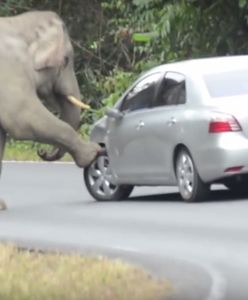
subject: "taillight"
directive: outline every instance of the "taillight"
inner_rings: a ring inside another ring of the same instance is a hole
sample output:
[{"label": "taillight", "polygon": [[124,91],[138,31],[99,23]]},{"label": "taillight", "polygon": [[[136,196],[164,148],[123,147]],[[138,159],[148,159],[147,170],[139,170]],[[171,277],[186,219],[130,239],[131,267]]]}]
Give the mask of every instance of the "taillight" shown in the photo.
[{"label": "taillight", "polygon": [[242,131],[242,129],[238,121],[231,115],[219,113],[217,113],[213,115],[209,124],[209,133],[216,133],[229,132],[233,132]]},{"label": "taillight", "polygon": [[238,173],[245,167],[243,166],[233,166],[235,167],[230,167],[224,170],[226,171],[223,172],[230,173]]}]

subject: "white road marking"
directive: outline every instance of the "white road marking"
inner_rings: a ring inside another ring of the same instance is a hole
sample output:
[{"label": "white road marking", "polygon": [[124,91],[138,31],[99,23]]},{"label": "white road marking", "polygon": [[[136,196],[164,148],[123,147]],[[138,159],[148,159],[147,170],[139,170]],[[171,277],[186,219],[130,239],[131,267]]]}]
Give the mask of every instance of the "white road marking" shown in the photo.
[{"label": "white road marking", "polygon": [[211,266],[205,266],[207,265],[203,266],[208,273],[211,278],[212,282],[211,288],[210,289],[209,294],[206,300],[221,300],[225,298],[226,292],[226,280],[224,276],[215,268]]},{"label": "white road marking", "polygon": [[118,251],[130,253],[143,253],[138,249],[133,247],[129,247],[113,246],[109,246],[108,248]]},{"label": "white road marking", "polygon": [[[200,267],[207,272],[212,282],[206,299],[204,300],[221,300],[225,299],[227,285],[226,280],[222,273],[210,264],[202,264],[204,263],[197,261],[199,260],[191,259],[187,260],[185,259],[184,261],[193,265]],[[116,246],[111,245],[107,248],[127,253],[133,253],[138,254],[136,253],[144,254],[144,252],[137,248]],[[173,259],[177,260],[177,258],[173,256]],[[180,260],[182,260],[182,257],[180,257]]]},{"label": "white road marking", "polygon": [[75,164],[74,162],[66,161],[56,161],[52,162],[44,161],[23,161],[7,160],[3,160],[3,163],[6,164],[66,164],[64,165],[71,164],[69,165],[74,164]]}]

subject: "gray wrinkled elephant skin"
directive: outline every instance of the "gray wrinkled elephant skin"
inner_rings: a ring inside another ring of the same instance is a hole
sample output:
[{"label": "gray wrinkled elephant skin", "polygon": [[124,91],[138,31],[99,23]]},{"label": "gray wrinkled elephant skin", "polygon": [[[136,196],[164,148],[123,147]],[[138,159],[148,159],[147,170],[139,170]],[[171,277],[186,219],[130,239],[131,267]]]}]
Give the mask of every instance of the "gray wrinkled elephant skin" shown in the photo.
[{"label": "gray wrinkled elephant skin", "polygon": [[[6,136],[7,134],[18,140],[31,140],[43,143],[54,145],[54,149],[50,154],[40,150],[40,156],[46,160],[53,160],[61,158],[68,151],[79,167],[85,167],[95,158],[100,149],[97,144],[84,142],[76,131],[79,127],[80,121],[80,108],[68,101],[68,97],[80,99],[80,92],[74,70],[73,50],[67,30],[62,20],[54,12],[29,12],[17,16],[0,18],[0,34],[1,38],[0,49],[0,158],[2,162]],[[59,119],[47,109],[43,103],[60,114]]]}]

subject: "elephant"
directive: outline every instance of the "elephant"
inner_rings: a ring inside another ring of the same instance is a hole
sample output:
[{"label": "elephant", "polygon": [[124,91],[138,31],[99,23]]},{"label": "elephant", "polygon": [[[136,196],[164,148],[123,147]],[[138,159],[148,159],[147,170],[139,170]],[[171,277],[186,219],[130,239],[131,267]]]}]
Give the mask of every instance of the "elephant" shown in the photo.
[{"label": "elephant", "polygon": [[[77,131],[80,125],[80,109],[89,107],[80,101],[81,95],[74,68],[74,51],[68,30],[63,21],[54,11],[32,11],[9,17],[0,17],[0,75],[0,170],[2,162],[6,140],[8,136],[18,140],[29,140],[52,145],[53,149],[49,151],[41,150],[37,153],[43,160],[50,161],[58,160],[67,152],[71,155],[78,167],[84,168],[92,162],[101,150],[100,145],[90,142],[83,141]],[[47,109],[47,105],[59,113],[59,117]]]}]

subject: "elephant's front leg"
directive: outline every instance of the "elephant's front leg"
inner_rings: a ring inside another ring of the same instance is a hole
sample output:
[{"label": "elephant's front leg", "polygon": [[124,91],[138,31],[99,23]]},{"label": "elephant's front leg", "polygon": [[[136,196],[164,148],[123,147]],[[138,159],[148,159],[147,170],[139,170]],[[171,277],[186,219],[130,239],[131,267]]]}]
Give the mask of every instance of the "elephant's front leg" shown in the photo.
[{"label": "elephant's front leg", "polygon": [[60,120],[46,109],[40,102],[39,99],[34,99],[31,107],[26,108],[26,110],[10,118],[15,121],[9,122],[6,131],[15,138],[22,140],[31,140],[43,143],[54,145],[66,150],[73,158],[79,167],[84,167],[90,164],[102,148],[97,143],[92,143],[84,142],[78,133],[69,125],[65,122]]},{"label": "elephant's front leg", "polygon": [[[2,130],[4,129],[0,128],[0,174],[1,176],[2,166],[2,162],[4,151],[6,140],[6,133]],[[0,210],[5,210],[7,207],[3,199],[0,198]]]}]

